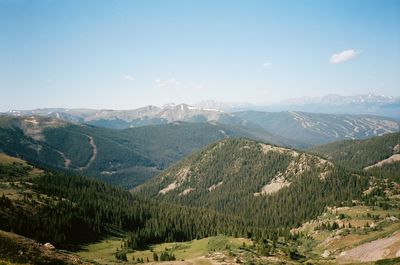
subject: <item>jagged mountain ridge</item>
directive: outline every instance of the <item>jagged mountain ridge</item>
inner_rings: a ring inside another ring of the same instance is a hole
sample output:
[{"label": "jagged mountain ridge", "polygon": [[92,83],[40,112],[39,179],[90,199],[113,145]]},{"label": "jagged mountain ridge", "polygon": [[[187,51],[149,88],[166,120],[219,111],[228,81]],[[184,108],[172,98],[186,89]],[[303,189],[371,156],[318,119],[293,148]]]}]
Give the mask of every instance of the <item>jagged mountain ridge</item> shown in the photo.
[{"label": "jagged mountain ridge", "polygon": [[[101,110],[87,109],[68,109],[64,108],[27,110],[26,111],[18,110],[10,110],[7,114],[15,116],[26,116],[32,115],[47,116],[74,122],[85,123],[105,127],[122,129],[122,128],[171,123],[176,121],[203,122],[225,120],[230,120],[235,119],[231,114],[214,109],[209,109],[196,107],[185,104],[169,104],[162,107],[152,106],[153,105],[131,110],[113,110],[105,109]],[[235,121],[238,125],[241,121]]]}]

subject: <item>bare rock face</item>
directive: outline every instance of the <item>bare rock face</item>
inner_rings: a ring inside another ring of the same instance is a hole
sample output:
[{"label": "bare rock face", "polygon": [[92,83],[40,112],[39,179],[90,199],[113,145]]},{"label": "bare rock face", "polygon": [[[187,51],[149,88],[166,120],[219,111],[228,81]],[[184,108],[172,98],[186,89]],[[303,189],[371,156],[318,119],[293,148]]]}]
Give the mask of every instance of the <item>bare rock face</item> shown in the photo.
[{"label": "bare rock face", "polygon": [[328,258],[330,255],[331,254],[329,250],[325,250],[321,255],[321,257],[326,258]]},{"label": "bare rock face", "polygon": [[398,246],[400,242],[400,234],[398,231],[391,235],[391,236],[379,239],[366,243],[360,245],[349,250],[344,251],[339,254],[338,259],[343,262],[369,262],[378,260],[398,257]]}]

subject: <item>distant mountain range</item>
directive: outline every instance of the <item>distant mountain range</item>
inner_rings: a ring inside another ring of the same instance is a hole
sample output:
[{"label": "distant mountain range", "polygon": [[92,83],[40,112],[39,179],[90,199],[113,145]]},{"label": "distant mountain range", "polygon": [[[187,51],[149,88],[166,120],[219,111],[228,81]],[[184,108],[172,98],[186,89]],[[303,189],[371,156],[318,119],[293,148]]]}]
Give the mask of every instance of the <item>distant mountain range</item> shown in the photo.
[{"label": "distant mountain range", "polygon": [[7,114],[15,116],[21,116],[34,115],[50,117],[66,120],[66,121],[84,123],[104,127],[120,129],[132,127],[137,127],[141,126],[165,124],[177,121],[196,122],[202,122],[226,120],[232,123],[238,123],[241,121],[235,121],[234,115],[214,109],[208,109],[195,107],[184,104],[169,104],[162,107],[148,106],[131,110],[110,110],[104,109],[100,110],[88,109],[76,109],[54,108],[50,108],[30,110],[10,110]]},{"label": "distant mountain range", "polygon": [[335,105],[360,104],[366,103],[375,104],[387,104],[398,103],[400,100],[400,98],[389,96],[369,94],[365,94],[352,96],[344,96],[333,94],[321,97],[307,97],[294,99],[290,99],[282,102],[289,104],[297,105],[310,104],[316,104],[314,103],[323,104]]},{"label": "distant mountain range", "polygon": [[367,95],[346,96],[332,95],[316,98],[305,98],[289,100],[282,103],[282,108],[288,110],[293,110],[311,112],[346,114],[367,114],[376,115],[400,119],[400,97],[380,96],[369,94]]},{"label": "distant mountain range", "polygon": [[[400,131],[400,120],[367,114],[360,115],[340,114],[326,114],[295,111],[270,112],[262,111],[248,111],[228,112],[210,108],[205,108],[212,106],[197,107],[184,104],[170,104],[162,107],[148,106],[131,110],[104,110],[82,109],[41,109],[20,111],[16,110],[11,111],[6,114],[17,117],[34,115],[55,118],[78,124],[84,124],[113,129],[123,129],[153,125],[162,125],[178,122],[222,124],[229,126],[237,126],[246,129],[247,133],[262,135],[274,135],[272,142],[298,148],[303,148],[311,145],[322,144],[345,139],[360,139]],[[256,138],[266,140],[264,136]],[[384,102],[386,98],[381,98]]]},{"label": "distant mountain range", "polygon": [[296,140],[310,145],[314,145],[327,143],[339,140],[350,139],[360,139],[382,135],[386,133],[396,132],[400,130],[400,122],[394,119],[370,115],[325,114],[317,113],[311,113],[295,111],[274,112],[252,111],[235,112],[235,117],[237,117],[258,125],[267,131],[272,132],[283,137]]},{"label": "distant mountain range", "polygon": [[322,97],[309,97],[285,100],[277,104],[260,104],[220,102],[212,100],[204,101],[192,105],[171,103],[160,107],[150,105],[136,109],[126,110],[98,109],[45,108],[30,110],[10,110],[2,114],[17,116],[36,115],[53,117],[73,122],[77,122],[90,124],[113,128],[124,128],[168,123],[178,121],[198,122],[227,120],[231,122],[241,122],[234,117],[234,113],[240,111],[267,111],[271,112],[290,111],[297,111],[317,113],[363,115],[375,115],[400,119],[400,97],[378,96],[372,94],[362,95],[350,96],[330,95]]},{"label": "distant mountain range", "polygon": [[350,96],[332,95],[320,97],[308,97],[285,100],[279,103],[269,104],[233,103],[229,103],[219,102],[211,100],[200,102],[194,105],[201,107],[214,108],[230,112],[254,110],[257,111],[297,111],[323,113],[336,114],[366,114],[382,116],[394,118],[400,120],[400,97],[396,97],[370,94]]}]

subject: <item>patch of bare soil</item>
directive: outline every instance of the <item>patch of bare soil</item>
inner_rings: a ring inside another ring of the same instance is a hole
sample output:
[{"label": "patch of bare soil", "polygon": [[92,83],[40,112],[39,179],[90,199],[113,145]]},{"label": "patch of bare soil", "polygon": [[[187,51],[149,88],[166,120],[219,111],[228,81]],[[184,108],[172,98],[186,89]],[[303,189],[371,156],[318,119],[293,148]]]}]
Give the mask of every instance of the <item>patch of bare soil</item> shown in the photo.
[{"label": "patch of bare soil", "polygon": [[89,143],[92,147],[92,155],[87,164],[83,167],[82,167],[78,169],[83,170],[88,169],[95,159],[96,159],[97,155],[97,146],[95,144],[93,137],[92,137],[88,135],[86,135],[89,139]]},{"label": "patch of bare soil", "polygon": [[263,187],[262,188],[260,192],[256,193],[254,193],[254,196],[267,195],[278,192],[278,191],[284,187],[286,187],[290,186],[291,183],[285,179],[282,175],[278,175],[280,176],[275,177],[271,182]]},{"label": "patch of bare soil", "polygon": [[367,243],[361,245],[351,249],[343,252],[338,255],[338,260],[345,263],[350,262],[365,262],[376,261],[381,259],[385,259],[392,258],[400,256],[399,249],[400,251],[400,232],[398,232],[393,235],[389,237],[380,239]]},{"label": "patch of bare soil", "polygon": [[397,154],[393,155],[388,158],[378,162],[378,163],[375,164],[370,166],[365,167],[364,170],[367,170],[375,167],[379,167],[385,164],[388,164],[393,163],[399,161],[400,161],[400,154]]}]

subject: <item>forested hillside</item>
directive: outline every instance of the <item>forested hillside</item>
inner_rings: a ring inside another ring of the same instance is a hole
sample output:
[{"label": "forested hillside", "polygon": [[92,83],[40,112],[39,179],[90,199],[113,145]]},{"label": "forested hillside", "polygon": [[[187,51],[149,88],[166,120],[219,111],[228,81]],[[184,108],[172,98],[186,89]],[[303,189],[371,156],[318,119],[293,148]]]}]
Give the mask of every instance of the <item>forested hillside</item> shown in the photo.
[{"label": "forested hillside", "polygon": [[[336,255],[367,240],[376,240],[390,234],[390,240],[398,240],[395,232],[398,227],[398,184],[385,179],[360,175],[343,169],[322,158],[303,152],[245,139],[231,138],[214,143],[172,166],[163,173],[140,187],[137,195],[90,178],[51,171],[35,167],[22,160],[0,154],[0,249],[7,249],[7,254],[0,257],[17,261],[27,260],[18,254],[18,249],[27,249],[26,245],[11,249],[6,245],[10,237],[16,240],[26,240],[1,230],[9,231],[35,239],[42,243],[50,242],[58,248],[77,250],[84,244],[111,244],[107,260],[120,261],[134,260],[129,263],[142,263],[144,257],[165,260],[175,259],[175,252],[179,253],[178,257],[191,257],[194,253],[186,253],[188,242],[179,247],[153,247],[162,242],[180,242],[209,237],[208,239],[191,241],[193,246],[208,241],[208,255],[202,259],[238,261],[267,264],[298,264],[310,260],[313,264],[322,260],[338,261],[330,253]],[[251,238],[253,243],[232,247],[226,236]],[[365,217],[352,213],[353,209],[367,209],[372,212]],[[36,251],[31,260],[50,260]],[[391,252],[381,257],[390,258],[395,256]],[[344,240],[343,247],[337,240],[340,236]],[[342,259],[352,259],[351,255],[343,255]],[[77,261],[73,256],[65,257],[61,257]],[[326,247],[331,251],[327,254],[323,251]],[[362,235],[358,241],[351,238]],[[389,247],[380,247],[384,252]],[[95,257],[95,252],[88,257]]]},{"label": "forested hillside", "polygon": [[364,140],[341,141],[315,147],[309,150],[323,156],[338,164],[350,169],[365,170],[381,175],[398,176],[400,171],[400,133],[391,133],[382,136]]},{"label": "forested hillside", "polygon": [[254,221],[257,226],[270,227],[288,227],[296,225],[319,214],[328,205],[334,205],[348,202],[361,196],[368,185],[368,179],[337,167],[328,161],[319,157],[289,149],[269,145],[254,141],[242,139],[227,139],[210,145],[176,164],[138,188],[139,194],[148,198],[180,204],[208,208],[222,213],[239,215]]},{"label": "forested hillside", "polygon": [[36,116],[15,118],[2,116],[0,120],[0,150],[14,156],[19,156],[36,164],[40,164],[57,169],[70,170],[83,174],[93,176],[107,182],[125,187],[130,188],[142,183],[168,166],[194,151],[212,142],[226,138],[242,136],[274,143],[282,145],[301,146],[299,143],[268,133],[261,129],[206,123],[177,123],[154,126],[147,126],[122,130],[116,130],[84,125],[73,124],[52,118],[34,117]]},{"label": "forested hillside", "polygon": [[199,209],[146,201],[128,192],[85,177],[75,176],[43,170],[39,170],[19,160],[14,160],[7,157],[7,162],[1,155],[0,168],[0,230],[11,231],[37,240],[42,243],[51,242],[58,248],[74,248],[83,243],[91,242],[107,236],[114,235],[125,236],[126,233],[131,233],[126,244],[133,248],[139,248],[151,243],[188,240],[214,235],[221,233],[226,234],[245,235],[248,229],[252,231],[252,226],[245,223],[240,217],[221,214],[203,209]]}]

